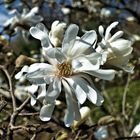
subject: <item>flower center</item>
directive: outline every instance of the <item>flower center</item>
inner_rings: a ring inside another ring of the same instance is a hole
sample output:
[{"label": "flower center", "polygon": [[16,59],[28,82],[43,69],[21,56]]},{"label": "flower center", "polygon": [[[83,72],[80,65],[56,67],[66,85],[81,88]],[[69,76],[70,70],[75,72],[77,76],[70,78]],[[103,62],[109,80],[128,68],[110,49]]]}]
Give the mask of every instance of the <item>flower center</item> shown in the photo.
[{"label": "flower center", "polygon": [[57,65],[58,71],[58,75],[61,76],[65,76],[66,77],[72,75],[72,65],[68,62],[64,62],[62,63]]}]

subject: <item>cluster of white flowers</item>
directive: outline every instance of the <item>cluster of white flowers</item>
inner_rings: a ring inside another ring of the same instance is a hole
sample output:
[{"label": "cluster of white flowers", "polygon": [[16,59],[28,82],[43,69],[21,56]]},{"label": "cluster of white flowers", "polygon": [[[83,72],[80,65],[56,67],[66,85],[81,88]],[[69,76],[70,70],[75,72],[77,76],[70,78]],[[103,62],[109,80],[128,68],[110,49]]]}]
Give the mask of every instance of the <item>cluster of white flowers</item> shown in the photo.
[{"label": "cluster of white flowers", "polygon": [[64,118],[64,122],[66,126],[70,126],[74,120],[80,120],[81,116],[80,111],[80,107],[87,99],[94,104],[98,106],[102,105],[104,99],[96,89],[93,83],[93,77],[105,80],[111,80],[114,78],[116,71],[113,69],[103,69],[101,65],[108,64],[116,66],[130,72],[132,68],[127,69],[128,62],[132,51],[131,42],[127,40],[120,38],[123,32],[119,31],[112,36],[110,32],[119,23],[117,22],[112,23],[106,30],[105,35],[103,35],[104,29],[101,25],[99,28],[99,32],[102,38],[101,42],[97,44],[97,35],[94,30],[88,31],[81,37],[78,36],[78,32],[79,28],[76,24],[71,24],[66,28],[66,24],[56,21],[52,24],[52,28],[50,32],[46,29],[44,25],[40,23],[35,26],[30,28],[30,34],[35,38],[41,41],[44,56],[47,61],[46,63],[35,63],[29,66],[25,66],[16,76],[18,80],[26,71],[25,77],[33,84],[33,87],[37,87],[41,88],[37,97],[32,93],[32,105],[36,104],[36,100],[42,100],[43,105],[40,111],[40,119],[44,121],[50,120],[56,103],[56,99],[60,96],[65,96],[67,107]]},{"label": "cluster of white flowers", "polygon": [[39,7],[35,7],[30,10],[26,8],[23,9],[22,13],[20,13],[15,9],[10,13],[12,13],[16,14],[4,23],[4,28],[8,28],[10,30],[14,30],[12,31],[18,32],[20,29],[21,28],[23,29],[21,30],[23,35],[26,33],[26,28],[31,28],[29,27],[33,26],[38,23],[42,21],[43,19],[43,17],[39,15],[37,15],[39,11]]}]

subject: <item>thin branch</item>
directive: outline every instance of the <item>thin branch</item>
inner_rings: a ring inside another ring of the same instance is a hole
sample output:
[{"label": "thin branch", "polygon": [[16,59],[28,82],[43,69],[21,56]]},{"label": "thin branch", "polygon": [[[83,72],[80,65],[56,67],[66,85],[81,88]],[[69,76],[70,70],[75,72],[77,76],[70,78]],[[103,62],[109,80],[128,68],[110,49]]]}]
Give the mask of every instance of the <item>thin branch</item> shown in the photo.
[{"label": "thin branch", "polygon": [[140,136],[136,136],[134,137],[125,137],[115,138],[115,140],[133,140],[138,139],[136,140],[140,139]]},{"label": "thin branch", "polygon": [[0,102],[0,112],[6,107],[7,103],[7,102],[3,100],[1,101]]},{"label": "thin branch", "polygon": [[105,86],[105,81],[103,81],[101,87],[103,94],[107,101],[109,105],[108,110],[110,114],[113,114],[115,112],[115,108],[113,103],[110,97],[106,91]]},{"label": "thin branch", "polygon": [[12,100],[13,111],[17,110],[16,109],[16,101],[13,88],[12,81],[11,77],[9,73],[4,66],[0,65],[0,69],[4,72],[5,75],[8,80],[9,90]]},{"label": "thin branch", "polygon": [[26,100],[16,109],[18,112],[19,113],[25,106],[29,101],[30,99],[30,95],[27,99],[26,97]]},{"label": "thin branch", "polygon": [[31,113],[24,112],[26,113],[23,112],[18,114],[20,116],[32,116],[39,115],[39,112]]},{"label": "thin branch", "polygon": [[132,127],[132,125],[134,121],[134,117],[136,114],[139,108],[140,104],[140,98],[138,98],[135,105],[134,109],[130,118],[129,125],[129,129],[133,128]]},{"label": "thin branch", "polygon": [[131,77],[130,79],[130,74],[128,74],[127,81],[124,91],[123,95],[122,104],[122,113],[126,119],[128,119],[126,115],[125,108],[126,102],[126,98],[129,85],[130,81]]},{"label": "thin branch", "polygon": [[38,134],[35,134],[37,133],[33,134],[32,138],[29,140],[35,140],[36,139],[36,135]]}]

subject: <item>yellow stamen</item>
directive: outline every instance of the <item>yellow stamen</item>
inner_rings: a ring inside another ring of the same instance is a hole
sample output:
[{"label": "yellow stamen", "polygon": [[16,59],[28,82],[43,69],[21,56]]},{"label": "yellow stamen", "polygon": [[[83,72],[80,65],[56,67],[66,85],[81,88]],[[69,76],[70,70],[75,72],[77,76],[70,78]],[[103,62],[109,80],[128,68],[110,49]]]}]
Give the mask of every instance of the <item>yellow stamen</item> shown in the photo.
[{"label": "yellow stamen", "polygon": [[57,65],[58,73],[57,72],[58,76],[65,76],[66,77],[72,75],[72,65],[68,62],[64,62],[62,63]]}]

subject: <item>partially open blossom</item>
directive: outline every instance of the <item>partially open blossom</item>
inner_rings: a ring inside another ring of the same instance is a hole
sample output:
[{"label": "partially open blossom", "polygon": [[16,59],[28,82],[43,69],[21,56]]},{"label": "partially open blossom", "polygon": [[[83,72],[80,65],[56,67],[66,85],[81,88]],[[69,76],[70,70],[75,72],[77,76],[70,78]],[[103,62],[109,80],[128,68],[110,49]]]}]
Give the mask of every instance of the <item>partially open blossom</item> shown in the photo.
[{"label": "partially open blossom", "polygon": [[90,108],[86,106],[85,106],[80,109],[81,119],[78,121],[74,121],[73,126],[74,128],[78,128],[78,126],[79,126],[86,121],[87,121],[90,115]]},{"label": "partially open blossom", "polygon": [[13,30],[18,31],[19,28],[25,29],[23,31],[29,28],[35,24],[36,24],[41,21],[44,20],[42,19],[44,18],[39,15],[37,15],[39,9],[37,8],[39,7],[35,7],[30,10],[30,11],[26,9],[23,9],[23,10],[22,14],[20,13],[16,10],[14,10],[15,16],[11,18],[4,23],[4,27],[10,29],[8,30]]},{"label": "partially open blossom", "polygon": [[104,30],[103,26],[99,26],[99,34],[101,35],[102,39],[103,40],[99,43],[97,48],[96,49],[97,52],[103,53],[107,55],[107,60],[104,62],[106,63],[120,68],[128,72],[132,72],[133,71],[133,67],[131,67],[128,65],[129,59],[130,59],[133,48],[131,47],[132,43],[131,41],[121,38],[123,34],[123,31],[119,31],[115,33],[115,34],[111,36],[111,30],[117,26],[118,24],[118,22],[114,22],[108,26],[104,35]]},{"label": "partially open blossom", "polygon": [[[39,86],[44,84],[44,88],[42,88],[42,93],[36,98],[44,98],[43,102],[43,106],[40,111],[40,116],[41,120],[46,121],[50,120],[56,103],[55,102],[58,97],[62,91],[62,88],[64,88],[66,101],[67,105],[67,109],[65,114],[64,121],[66,126],[70,126],[74,120],[80,120],[81,116],[79,111],[81,103],[82,105],[87,99],[98,106],[102,105],[103,98],[98,92],[95,88],[91,77],[97,77],[101,79],[108,80],[112,80],[114,77],[116,71],[108,69],[106,70],[100,68],[102,54],[96,53],[92,47],[93,44],[96,43],[97,37],[96,32],[93,30],[86,32],[82,37],[77,39],[77,36],[79,28],[76,24],[71,24],[67,29],[65,33],[64,38],[62,42],[62,48],[53,48],[49,37],[46,33],[44,26],[39,26],[41,30],[37,28],[31,28],[30,32],[32,36],[40,40],[43,47],[43,49],[47,48],[46,55],[47,61],[50,63],[35,63],[29,66],[29,70],[26,75],[26,78],[32,83]],[[45,85],[48,85],[48,88],[46,89]],[[63,96],[63,93],[60,95]]]},{"label": "partially open blossom", "polygon": [[64,29],[66,28],[66,24],[62,22],[61,24],[59,21],[55,21],[52,23],[51,30],[49,33],[45,26],[41,23],[37,24],[35,27],[31,27],[30,30],[31,35],[35,38],[41,41],[42,47],[47,48],[51,46],[52,48],[52,46],[57,47],[61,47],[64,35],[64,31],[65,31]]},{"label": "partially open blossom", "polygon": [[131,136],[140,136],[140,123],[136,125],[132,131]]},{"label": "partially open blossom", "polygon": [[60,23],[59,21],[55,21],[52,23],[51,30],[49,33],[49,36],[52,43],[55,47],[61,47],[63,38],[64,36],[64,31],[66,30],[64,30],[66,27],[66,23],[62,23],[64,22]]}]

